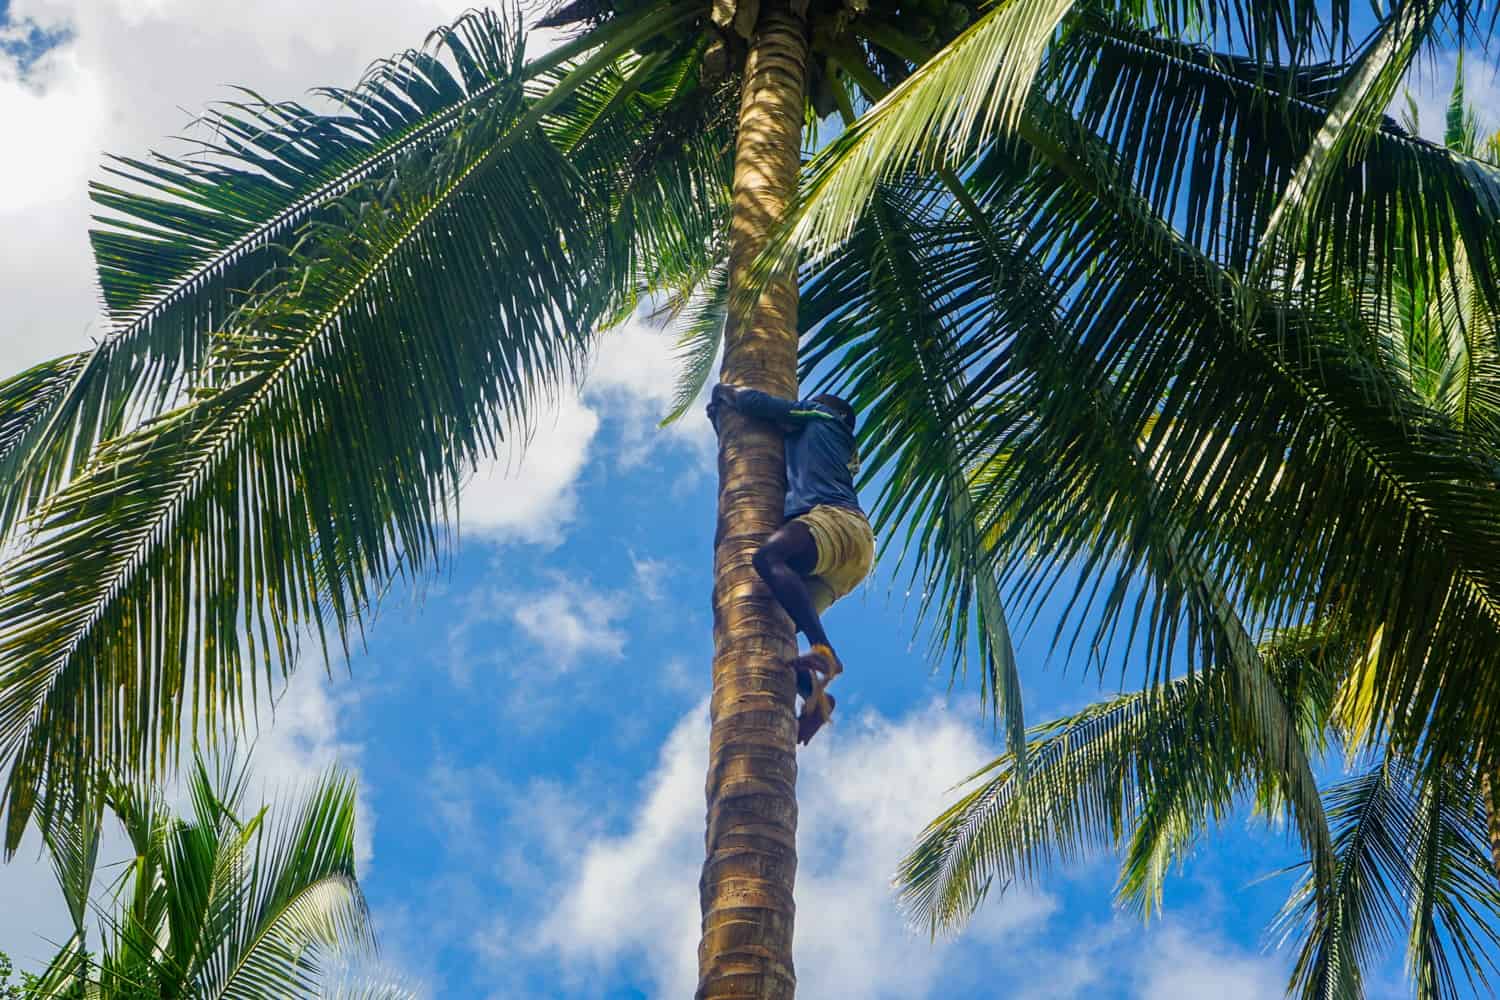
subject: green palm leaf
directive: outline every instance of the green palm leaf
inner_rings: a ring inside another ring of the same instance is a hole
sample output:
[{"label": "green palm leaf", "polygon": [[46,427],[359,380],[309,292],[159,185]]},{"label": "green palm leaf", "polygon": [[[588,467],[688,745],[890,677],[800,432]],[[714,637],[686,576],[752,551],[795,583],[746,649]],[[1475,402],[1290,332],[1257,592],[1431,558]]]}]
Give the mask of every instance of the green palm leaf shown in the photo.
[{"label": "green palm leaf", "polygon": [[[354,876],[354,786],[348,778],[329,770],[303,791],[300,802],[263,808],[243,819],[246,771],[229,759],[212,771],[201,757],[195,760],[186,788],[191,813],[182,819],[170,815],[157,792],[143,785],[118,785],[109,793],[110,806],[130,836],[135,856],[115,885],[113,904],[100,907],[105,938],[95,966],[76,969],[71,979],[57,981],[57,989],[98,997],[173,996],[203,1000],[219,998],[316,997],[327,996],[329,979],[356,959],[372,954],[374,941],[367,908]],[[351,977],[345,995],[398,997],[404,994],[357,981]]]},{"label": "green palm leaf", "polygon": [[901,537],[901,558],[911,560],[913,578],[922,590],[918,620],[935,612],[934,652],[951,654],[954,676],[965,672],[972,639],[977,640],[981,671],[981,692],[1005,729],[1012,752],[1025,757],[1025,731],[1018,666],[999,589],[995,553],[981,542],[990,520],[975,501],[971,484],[974,444],[958,402],[965,393],[955,332],[946,322],[941,297],[932,287],[952,277],[930,234],[939,192],[911,185],[904,190],[878,189],[866,216],[841,254],[809,277],[800,313],[815,332],[803,360],[810,375],[825,360],[837,359],[824,381],[851,400],[863,416],[862,446],[883,481],[871,514],[887,550]]},{"label": "green palm leaf", "polygon": [[96,444],[120,432],[133,412],[158,413],[178,402],[180,384],[195,385],[212,336],[267,273],[287,264],[289,247],[306,229],[338,218],[340,203],[378,178],[390,178],[404,159],[429,157],[475,117],[492,114],[495,103],[512,100],[518,78],[558,79],[556,67],[581,49],[603,46],[563,87],[551,87],[538,110],[556,103],[637,41],[691,13],[690,5],[681,3],[628,18],[531,66],[517,67],[511,25],[494,12],[473,12],[432,34],[427,46],[375,64],[357,88],[319,90],[337,109],[327,114],[294,102],[268,102],[254,95],[211,108],[199,122],[205,134],[190,157],[111,158],[105,169],[115,180],[91,185],[102,227],[92,233],[102,295],[115,328],[81,364],[70,369],[71,381],[52,381],[14,426],[0,427],[0,512],[0,536],[40,498],[76,472]]},{"label": "green palm leaf", "polygon": [[344,628],[370,600],[367,582],[433,556],[439,522],[465,467],[491,448],[538,394],[564,381],[583,355],[585,331],[560,321],[591,314],[563,242],[586,247],[602,225],[580,212],[562,178],[573,176],[565,160],[527,122],[519,39],[511,38],[511,83],[427,157],[407,157],[396,174],[352,193],[292,251],[279,281],[239,307],[227,332],[216,339],[194,401],[101,448],[97,463],[51,498],[37,521],[41,540],[7,566],[0,659],[9,665],[0,694],[0,758],[12,764],[8,789],[9,842],[15,845],[39,783],[79,766],[79,756],[120,762],[139,774],[164,760],[190,689],[193,716],[218,726],[241,710],[243,665],[290,667],[299,628]]},{"label": "green palm leaf", "polygon": [[[1457,662],[1483,663],[1496,637],[1492,547],[1500,540],[1493,515],[1493,469],[1459,431],[1436,417],[1357,349],[1364,337],[1336,318],[1266,301],[1256,331],[1241,327],[1240,291],[1229,276],[1178,236],[1130,192],[1129,183],[1060,117],[1046,154],[1050,164],[1014,193],[1014,217],[1043,219],[1023,248],[1028,257],[1048,261],[1047,278],[1054,287],[1080,289],[1065,318],[1078,331],[1078,356],[1095,371],[1069,375],[1070,383],[1128,372],[1118,421],[1126,427],[1153,428],[1146,442],[1155,473],[1166,484],[1189,550],[1202,553],[1211,567],[1232,558],[1236,568],[1218,572],[1276,624],[1288,624],[1344,586],[1360,593],[1365,636],[1386,625],[1388,642],[1382,646],[1382,715],[1398,723],[1397,738],[1420,742],[1429,708],[1443,715],[1445,740],[1483,731],[1491,715],[1488,673],[1475,667],[1458,681],[1462,696],[1425,667],[1428,640],[1440,633]],[[1031,475],[1025,476],[1024,510],[1047,511],[1053,499],[1098,478],[1072,457],[1080,414],[1073,389],[1056,391],[1035,380]],[[975,394],[1023,392],[1014,379],[1050,379],[1069,373],[1054,366],[1049,376],[1020,353],[975,383]],[[1102,550],[1062,523],[1054,531],[1053,565],[1063,565],[1071,552]],[[1429,580],[1447,607],[1405,586],[1412,571]],[[1400,571],[1389,559],[1402,552]]]},{"label": "green palm leaf", "polygon": [[[847,236],[875,185],[907,168],[961,167],[976,148],[1009,135],[1046,146],[1045,123],[1029,121],[1026,102],[1042,98],[1077,112],[1081,123],[1107,140],[1158,214],[1182,220],[1189,238],[1238,269],[1256,261],[1256,273],[1297,273],[1284,263],[1291,250],[1326,264],[1326,247],[1333,246],[1347,271],[1391,259],[1397,246],[1416,246],[1436,274],[1459,242],[1473,254],[1494,255],[1500,220],[1500,174],[1481,164],[1376,124],[1375,111],[1438,19],[1465,26],[1474,15],[1467,5],[1407,4],[1350,63],[1296,63],[1286,69],[1169,40],[1084,6],[1069,15],[1067,30],[1053,39],[1038,21],[1026,42],[986,49],[960,39],[926,61],[926,51],[903,49],[900,56],[922,67],[813,161],[802,199],[760,270],[787,265],[796,251],[818,257]],[[1500,302],[1500,288],[1487,264],[1476,272],[1481,288],[1491,302]],[[976,83],[1013,71],[1019,91],[991,91]],[[1014,3],[997,8],[964,37],[988,24],[1000,39],[1002,11],[1020,9]],[[962,101],[941,99],[951,87],[976,89]],[[1039,46],[1047,51],[1045,61],[1031,65]]]},{"label": "green palm leaf", "polygon": [[[934,932],[950,929],[968,916],[995,882],[1032,881],[1053,865],[1069,863],[1103,847],[1123,850],[1119,894],[1147,914],[1160,905],[1161,880],[1169,865],[1181,862],[1198,838],[1248,797],[1276,799],[1278,778],[1245,739],[1247,720],[1228,671],[1214,670],[1100,703],[1035,730],[1028,776],[1021,782],[1008,755],[972,777],[981,783],[932,823],[902,865],[898,879],[906,906]],[[1307,997],[1358,997],[1402,927],[1407,928],[1409,959],[1420,998],[1459,995],[1457,969],[1472,988],[1487,992],[1500,930],[1500,898],[1488,862],[1485,818],[1472,772],[1462,768],[1424,772],[1395,757],[1330,789],[1326,797],[1334,831],[1331,877],[1314,875],[1310,860],[1280,919],[1285,938],[1300,950],[1290,989]],[[1324,744],[1332,721],[1333,691],[1347,674],[1354,648],[1326,626],[1280,634],[1262,648],[1281,695],[1298,706],[1301,736],[1310,749]]]},{"label": "green palm leaf", "polygon": [[[1109,384],[1078,377],[1091,369],[1089,356],[1078,353],[1045,277],[1027,253],[1000,236],[1003,220],[990,220],[962,187],[949,220],[937,210],[948,189],[912,187],[918,194],[877,192],[868,220],[810,278],[801,313],[814,330],[806,363],[839,358],[831,380],[864,405],[866,442],[887,483],[873,512],[888,538],[903,534],[928,570],[923,607],[942,593],[939,637],[963,645],[971,600],[993,631],[980,639],[1010,649],[1004,616],[989,613],[999,606],[999,577],[1023,582],[1042,558],[1064,567],[1073,552],[1093,563],[1115,555],[1116,582],[1106,598],[1101,633],[1125,607],[1137,569],[1147,570],[1159,589],[1153,629],[1167,655],[1178,615],[1203,645],[1202,659],[1228,666],[1260,751],[1280,776],[1310,853],[1323,856],[1328,838],[1311,770],[1294,727],[1232,602],[1210,566],[1185,543],[1147,458],[1115,409]],[[1068,409],[1067,439],[1075,454],[1059,466],[1054,453],[1023,454],[1030,417],[1016,384],[976,399],[965,384],[965,365],[999,387],[1011,377],[985,368],[1011,340],[1031,371],[1045,370]],[[1013,754],[1021,757],[1014,658],[1003,671],[991,667],[997,688],[1008,677],[1005,705]],[[1033,505],[1018,480],[1044,478]],[[1033,466],[1075,467],[1066,481]],[[1078,468],[1084,446],[1100,450]]]},{"label": "green palm leaf", "polygon": [[[0,483],[9,484],[0,488],[0,527],[14,523],[19,513],[32,508],[40,499],[41,484],[24,478],[19,473],[23,458],[29,454],[38,437],[44,430],[52,412],[88,363],[88,355],[80,353],[67,355],[39,364],[0,383]],[[95,413],[91,419],[96,425],[101,419]],[[0,539],[7,533],[0,529]]]},{"label": "green palm leaf", "polygon": [[[1265,226],[1247,274],[1247,282],[1259,284],[1280,260],[1283,246],[1310,246],[1320,255],[1325,244],[1320,234],[1311,233],[1316,206],[1327,197],[1327,189],[1337,181],[1337,172],[1357,157],[1357,151],[1367,147],[1379,120],[1416,55],[1434,27],[1442,6],[1434,1],[1404,4],[1392,14],[1349,70],[1337,93],[1331,96],[1327,114],[1284,189]],[[1296,269],[1286,267],[1287,282],[1295,280]],[[1305,249],[1293,259],[1308,259]]]},{"label": "green palm leaf", "polygon": [[[150,775],[168,762],[180,724],[206,722],[211,730],[243,726],[245,697],[294,663],[302,631],[343,636],[360,621],[382,581],[430,562],[441,548],[443,524],[465,471],[523,426],[536,401],[572,382],[588,352],[591,332],[643,289],[671,285],[686,269],[702,270],[722,227],[723,191],[703,178],[684,195],[676,179],[713,159],[724,135],[713,126],[721,95],[705,92],[683,107],[681,67],[664,63],[653,76],[606,73],[633,37],[627,32],[537,97],[516,36],[493,39],[486,66],[508,59],[509,75],[434,146],[414,150],[325,208],[210,340],[190,401],[99,447],[91,465],[48,500],[34,521],[38,541],[6,566],[0,643],[0,761],[9,762],[8,835],[13,845],[40,789],[48,801],[69,775],[100,763]],[[595,93],[629,89],[603,118],[587,110]],[[661,136],[642,125],[661,118],[664,99],[673,105]],[[567,131],[573,113],[592,115],[592,128]],[[669,242],[681,249],[677,256],[651,257]],[[571,134],[567,157],[551,137]]]},{"label": "green palm leaf", "polygon": [[[1390,275],[1400,254],[1436,276],[1457,251],[1494,253],[1500,176],[1487,166],[1406,135],[1389,122],[1370,122],[1368,108],[1338,111],[1338,101],[1377,98],[1411,54],[1371,44],[1356,64],[1320,63],[1277,70],[1240,57],[1164,39],[1111,20],[1090,17],[1057,53],[1048,96],[1055,104],[1078,108],[1080,123],[1106,140],[1155,212],[1179,223],[1187,239],[1239,274],[1277,264],[1287,276],[1334,264],[1343,276]],[[1491,271],[1482,271],[1483,286],[1495,297]]]},{"label": "green palm leaf", "polygon": [[728,273],[727,258],[722,258],[713,265],[701,287],[691,294],[682,311],[679,336],[676,347],[676,359],[680,368],[668,414],[659,422],[664,426],[680,419],[700,396],[707,385],[722,345],[728,305]]},{"label": "green palm leaf", "polygon": [[1291,985],[1307,997],[1352,995],[1346,986],[1349,970],[1371,969],[1405,927],[1409,964],[1420,999],[1461,996],[1456,969],[1472,989],[1489,993],[1489,975],[1496,970],[1495,949],[1500,943],[1500,897],[1490,865],[1484,812],[1473,773],[1459,767],[1433,773],[1419,771],[1398,758],[1387,758],[1366,772],[1333,786],[1327,793],[1337,861],[1333,907],[1313,915],[1306,880],[1294,888],[1280,919],[1285,934],[1294,940],[1299,951]]},{"label": "green palm leaf", "polygon": [[[1121,892],[1149,912],[1157,895],[1165,857],[1180,856],[1200,828],[1223,819],[1258,778],[1257,759],[1243,741],[1228,670],[1211,670],[1107,701],[1033,730],[1024,781],[1007,754],[968,779],[982,782],[931,823],[898,871],[902,901],[916,919],[934,933],[958,927],[985,898],[993,883],[1034,882],[1050,867],[1080,860],[1097,849],[1131,844],[1131,853],[1121,877]],[[1187,819],[1188,829],[1176,824],[1177,817]]]}]

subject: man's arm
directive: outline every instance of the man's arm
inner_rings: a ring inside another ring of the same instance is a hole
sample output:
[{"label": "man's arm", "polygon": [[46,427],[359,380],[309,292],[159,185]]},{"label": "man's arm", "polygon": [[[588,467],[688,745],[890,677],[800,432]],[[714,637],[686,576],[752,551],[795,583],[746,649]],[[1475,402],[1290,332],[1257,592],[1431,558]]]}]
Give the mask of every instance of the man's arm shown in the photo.
[{"label": "man's arm", "polygon": [[749,416],[775,423],[787,428],[797,427],[811,420],[826,417],[820,411],[806,407],[798,401],[784,399],[761,391],[722,384],[715,385],[708,409],[710,419],[717,427],[717,412],[719,405],[726,404]]}]

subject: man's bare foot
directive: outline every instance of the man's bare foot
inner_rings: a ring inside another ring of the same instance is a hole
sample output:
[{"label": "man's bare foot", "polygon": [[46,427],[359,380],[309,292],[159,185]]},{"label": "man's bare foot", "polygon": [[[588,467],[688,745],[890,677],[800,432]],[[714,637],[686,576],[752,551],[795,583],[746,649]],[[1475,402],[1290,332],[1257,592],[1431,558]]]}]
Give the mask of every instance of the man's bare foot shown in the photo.
[{"label": "man's bare foot", "polygon": [[796,657],[788,662],[788,666],[798,674],[799,689],[802,682],[801,678],[804,673],[823,676],[825,684],[844,671],[841,663],[830,647],[820,644],[814,646],[806,653]]},{"label": "man's bare foot", "polygon": [[824,724],[831,722],[835,701],[826,691],[827,686],[843,670],[842,665],[830,647],[824,644],[815,644],[807,653],[788,661],[788,666],[794,671],[798,693],[804,699],[802,710],[798,718],[798,741],[805,745]]},{"label": "man's bare foot", "polygon": [[830,694],[823,693],[820,697],[804,701],[804,705],[798,719],[798,742],[803,745],[808,745],[813,737],[824,724],[830,722],[836,699]]}]

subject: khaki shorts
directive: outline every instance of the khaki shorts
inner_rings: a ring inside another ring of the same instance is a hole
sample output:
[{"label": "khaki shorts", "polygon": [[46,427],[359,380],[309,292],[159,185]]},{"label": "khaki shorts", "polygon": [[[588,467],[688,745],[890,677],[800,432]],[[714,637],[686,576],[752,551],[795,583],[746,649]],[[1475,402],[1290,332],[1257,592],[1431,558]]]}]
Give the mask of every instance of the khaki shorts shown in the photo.
[{"label": "khaki shorts", "polygon": [[808,578],[808,589],[820,616],[836,601],[851,592],[869,574],[874,558],[874,535],[868,522],[861,514],[845,508],[828,505],[818,505],[808,512],[793,519],[806,525],[813,536],[818,556],[813,572]]}]

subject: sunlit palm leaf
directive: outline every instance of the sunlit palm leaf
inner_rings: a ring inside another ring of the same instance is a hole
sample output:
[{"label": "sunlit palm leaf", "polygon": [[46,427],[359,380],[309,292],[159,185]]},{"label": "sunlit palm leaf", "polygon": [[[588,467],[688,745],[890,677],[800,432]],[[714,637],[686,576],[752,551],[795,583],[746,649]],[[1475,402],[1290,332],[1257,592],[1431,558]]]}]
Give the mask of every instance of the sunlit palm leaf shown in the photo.
[{"label": "sunlit palm leaf", "polygon": [[[236,728],[260,680],[290,667],[303,631],[346,633],[388,578],[432,560],[461,475],[529,419],[536,401],[572,382],[589,349],[591,331],[639,294],[705,268],[723,224],[720,93],[689,95],[681,67],[664,63],[648,78],[604,74],[618,57],[608,46],[537,97],[514,35],[495,39],[489,59],[508,59],[509,77],[436,144],[414,151],[325,208],[212,339],[191,401],[102,446],[93,465],[51,498],[36,521],[38,540],[7,568],[0,660],[8,666],[0,692],[0,760],[10,762],[9,835],[14,844],[38,788],[99,761],[147,774],[168,760],[181,724]],[[568,130],[573,112],[590,115],[590,128]],[[588,111],[602,88],[610,115]],[[551,137],[571,135],[566,157]],[[698,184],[679,191],[684,173]]]},{"label": "sunlit palm leaf", "polygon": [[[1493,468],[1455,428],[1436,418],[1360,353],[1363,338],[1339,319],[1266,301],[1258,330],[1240,326],[1240,295],[1229,276],[1178,236],[1130,192],[1128,182],[1059,116],[1054,136],[1037,135],[1056,174],[1039,173],[1008,210],[1042,221],[1025,249],[1034,259],[1045,260],[1050,284],[1080,289],[1067,311],[1096,379],[1114,371],[1130,373],[1119,419],[1127,426],[1154,427],[1146,442],[1158,477],[1169,485],[1191,550],[1236,560],[1234,603],[1244,596],[1280,624],[1289,624],[1338,586],[1358,591],[1367,636],[1387,622],[1401,627],[1382,648],[1382,715],[1401,722],[1396,735],[1407,742],[1421,740],[1428,708],[1443,715],[1442,738],[1461,739],[1491,724],[1496,708],[1489,670],[1453,668],[1461,696],[1427,665],[1428,640],[1441,633],[1448,662],[1483,663],[1500,637],[1493,569],[1500,554]],[[1065,456],[1078,415],[1070,394],[1037,396],[1033,450],[1040,456]],[[1043,510],[1062,486],[1080,481],[1059,458],[1040,458],[1026,482],[1029,509]],[[1017,370],[999,364],[975,391],[1016,393]],[[1061,526],[1059,563],[1089,541]],[[1433,589],[1417,595],[1407,584],[1413,571]],[[1399,570],[1390,562],[1393,551],[1403,553]]]},{"label": "sunlit palm leaf", "polygon": [[965,392],[955,331],[945,320],[941,295],[933,290],[951,279],[930,237],[939,191],[913,186],[905,190],[877,189],[867,214],[841,254],[810,276],[801,310],[803,322],[815,330],[803,362],[811,375],[825,359],[837,359],[823,381],[847,397],[862,415],[862,444],[872,480],[877,469],[883,486],[870,511],[888,552],[897,542],[920,590],[919,617],[934,619],[934,652],[951,655],[955,678],[965,671],[972,646],[979,652],[981,694],[1005,730],[1012,752],[1024,759],[1024,720],[1018,667],[1000,592],[994,551],[980,543],[989,523],[972,497],[973,442],[958,404]]},{"label": "sunlit palm leaf", "polygon": [[727,314],[728,290],[728,273],[727,258],[715,263],[701,288],[694,292],[682,312],[676,351],[679,372],[668,414],[660,422],[664,426],[680,419],[700,396],[709,382],[714,364],[720,353]]},{"label": "sunlit palm leaf", "polygon": [[[510,100],[518,76],[551,75],[563,52],[525,69],[516,67],[512,28],[493,12],[473,12],[433,34],[427,47],[376,63],[356,89],[325,88],[318,93],[334,103],[332,114],[292,102],[268,102],[254,95],[213,107],[203,116],[191,156],[113,157],[105,168],[116,180],[91,187],[103,227],[92,233],[103,297],[114,327],[65,386],[53,386],[0,441],[0,482],[0,533],[87,460],[96,444],[127,426],[133,407],[148,416],[176,404],[181,383],[194,384],[211,336],[267,272],[286,263],[286,250],[305,228],[339,216],[338,201],[376,177],[389,175],[404,158],[429,156],[474,117],[491,114],[495,103]],[[635,42],[691,12],[681,3],[621,19],[598,39],[605,65]]]},{"label": "sunlit palm leaf", "polygon": [[[1176,856],[1200,831],[1227,816],[1237,800],[1250,793],[1260,775],[1256,756],[1248,750],[1227,671],[1214,670],[1104,702],[1033,730],[1026,780],[1020,780],[1009,755],[999,759],[969,779],[982,782],[933,822],[899,868],[898,881],[904,903],[915,918],[935,934],[961,925],[995,883],[1034,882],[1050,867],[1082,859],[1100,848],[1133,845],[1121,880],[1122,892],[1149,912],[1158,890],[1162,866],[1142,865],[1141,857]],[[1169,833],[1165,853],[1155,846],[1164,834],[1150,825],[1165,814],[1187,818],[1187,825]]]},{"label": "sunlit palm leaf", "polygon": [[[924,61],[925,53],[897,53],[922,65],[820,153],[806,177],[784,250],[798,249],[815,258],[849,237],[880,182],[909,169],[944,164],[953,151],[971,149],[996,134],[1011,133],[1028,99],[1038,69],[1060,21],[1074,7],[1074,0],[1010,0],[998,4],[947,46]],[[878,34],[873,41],[898,45],[899,34]],[[786,256],[779,263],[784,267],[792,261]]]},{"label": "sunlit palm leaf", "polygon": [[[1068,31],[1055,41],[1039,34],[1027,44],[1048,45],[1045,63],[1020,75],[1032,83],[1022,93],[977,91],[970,101],[941,102],[942,86],[924,93],[926,76],[953,60],[955,87],[986,79],[1031,51],[1025,46],[988,51],[955,43],[935,56],[814,161],[802,200],[764,270],[788,264],[794,251],[820,255],[846,236],[877,182],[910,166],[960,166],[978,144],[1007,134],[1041,142],[1023,110],[1027,102],[1041,96],[1078,112],[1081,121],[1109,141],[1157,213],[1184,223],[1188,237],[1210,254],[1222,251],[1231,267],[1247,266],[1270,229],[1277,248],[1293,245],[1307,259],[1321,258],[1332,245],[1354,271],[1387,258],[1402,244],[1418,247],[1429,267],[1439,268],[1459,241],[1476,254],[1500,241],[1500,176],[1483,165],[1404,135],[1392,127],[1375,130],[1371,111],[1439,17],[1466,25],[1473,16],[1467,5],[1408,4],[1354,63],[1301,64],[1284,70],[1162,38],[1084,7],[1070,16]],[[1482,292],[1500,303],[1500,286],[1487,266],[1477,272]],[[1280,249],[1260,255],[1262,270],[1286,257]],[[998,8],[971,32],[1002,13]]]},{"label": "sunlit palm leaf", "polygon": [[[600,248],[574,248],[603,256],[618,297],[610,325],[629,317],[646,295],[685,299],[704,283],[723,252],[729,216],[729,168],[737,93],[731,79],[709,87],[698,79],[702,44],[684,44],[667,59],[625,57],[571,88],[569,95],[542,119],[541,126],[587,181],[579,196],[597,200],[613,221]],[[537,78],[532,89],[543,98],[567,85],[574,70],[564,68]]]},{"label": "sunlit palm leaf", "polygon": [[38,521],[39,541],[5,567],[0,658],[7,666],[0,695],[0,759],[10,763],[8,842],[15,844],[39,784],[92,756],[146,774],[167,757],[183,712],[214,727],[235,720],[260,671],[289,668],[300,628],[344,630],[370,599],[369,582],[433,557],[440,522],[465,467],[490,449],[538,396],[565,382],[587,347],[580,321],[600,308],[585,301],[586,272],[567,259],[564,243],[587,247],[605,228],[600,213],[575,204],[568,164],[538,132],[528,131],[517,36],[510,38],[511,82],[428,155],[405,157],[396,173],[349,195],[290,252],[279,281],[239,307],[217,339],[193,401],[102,447],[96,465],[50,499]]},{"label": "sunlit palm leaf", "polygon": [[309,792],[300,811],[280,814],[256,842],[254,854],[244,875],[242,903],[222,928],[223,938],[207,956],[196,977],[203,996],[252,999],[260,997],[320,991],[328,952],[338,948],[369,950],[374,944],[367,908],[354,875],[355,796],[351,780],[331,773]]},{"label": "sunlit palm leaf", "polygon": [[[300,803],[280,803],[244,817],[245,771],[228,757],[213,771],[198,757],[186,783],[190,815],[176,818],[163,807],[158,793],[143,786],[117,786],[110,795],[111,807],[129,833],[136,855],[116,884],[113,903],[100,907],[105,939],[95,962],[59,987],[104,997],[175,996],[197,1000],[324,997],[336,972],[372,954],[374,942],[367,908],[354,876],[355,791],[351,780],[331,770],[302,792]],[[388,989],[340,995],[394,997],[405,995]]]},{"label": "sunlit palm leaf", "polygon": [[[1329,62],[1276,71],[1246,59],[1164,39],[1111,20],[1089,18],[1054,57],[1049,95],[1055,103],[1078,108],[1080,122],[1107,141],[1156,213],[1177,223],[1191,243],[1238,274],[1274,262],[1306,287],[1305,270],[1337,265],[1335,276],[1389,275],[1399,255],[1436,276],[1460,245],[1472,253],[1493,252],[1500,201],[1500,175],[1483,165],[1406,135],[1387,122],[1376,128],[1358,116],[1329,125],[1352,68]],[[1290,229],[1298,238],[1273,242],[1280,250],[1263,250],[1268,230],[1287,229],[1274,221],[1278,208],[1297,219]],[[1385,86],[1402,60],[1391,57],[1365,92]],[[1494,298],[1494,279],[1485,276],[1485,287]]]},{"label": "sunlit palm leaf", "polygon": [[[879,190],[857,233],[813,272],[803,304],[803,320],[814,328],[807,364],[838,358],[828,378],[862,404],[870,459],[887,483],[873,511],[887,538],[904,537],[927,571],[923,607],[942,594],[939,636],[964,645],[970,604],[977,604],[982,622],[992,621],[985,600],[999,606],[997,573],[1024,584],[1044,560],[1066,567],[1070,556],[1119,570],[1106,600],[1102,633],[1127,605],[1138,570],[1148,574],[1158,602],[1151,634],[1169,658],[1174,630],[1181,628],[1201,643],[1200,662],[1220,661],[1229,671],[1268,767],[1279,774],[1310,852],[1322,856],[1328,842],[1315,782],[1286,708],[1272,687],[1238,613],[1211,568],[1186,545],[1147,456],[1110,400],[1116,389],[1090,375],[1091,358],[1078,352],[1045,276],[1024,249],[1011,244],[1004,218],[989,219],[960,187],[950,220],[936,210],[950,190],[940,186],[899,195]],[[1066,435],[1074,454],[1059,467],[1075,466],[1071,480],[1059,479],[1055,453],[1024,455],[1031,416],[1022,383],[987,367],[1010,351],[1069,409]],[[1016,481],[1039,473],[1032,465],[1048,465],[1044,490],[1028,508]],[[997,387],[989,397],[970,397],[965,368]],[[954,498],[970,513],[953,518]],[[965,473],[966,464],[983,471],[983,478]]]},{"label": "sunlit palm leaf", "polygon": [[88,355],[79,353],[67,355],[35,366],[0,383],[0,483],[8,484],[0,487],[0,540],[7,534],[4,527],[13,523],[20,513],[32,508],[40,499],[44,483],[21,475],[21,467],[45,429],[51,414],[88,363]]},{"label": "sunlit palm leaf", "polygon": [[1306,880],[1294,890],[1281,917],[1284,932],[1299,947],[1292,986],[1308,998],[1350,995],[1345,983],[1350,969],[1372,970],[1404,930],[1416,995],[1424,1000],[1460,996],[1458,972],[1471,989],[1489,993],[1489,976],[1497,971],[1496,949],[1500,944],[1500,897],[1489,862],[1485,817],[1473,773],[1459,767],[1435,773],[1419,772],[1397,758],[1387,758],[1366,772],[1333,787],[1328,794],[1337,863],[1333,909],[1313,916]]},{"label": "sunlit palm leaf", "polygon": [[[1279,255],[1290,246],[1297,261],[1309,258],[1309,247],[1321,252],[1326,237],[1313,231],[1318,207],[1349,163],[1361,159],[1360,153],[1368,147],[1378,123],[1410,65],[1434,28],[1443,6],[1435,0],[1420,0],[1400,5],[1373,36],[1367,48],[1351,66],[1337,93],[1330,97],[1327,114],[1282,192],[1265,226],[1246,276],[1250,283],[1262,283],[1280,261]],[[1285,268],[1288,283],[1299,280],[1295,268]]]}]

